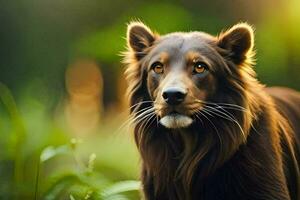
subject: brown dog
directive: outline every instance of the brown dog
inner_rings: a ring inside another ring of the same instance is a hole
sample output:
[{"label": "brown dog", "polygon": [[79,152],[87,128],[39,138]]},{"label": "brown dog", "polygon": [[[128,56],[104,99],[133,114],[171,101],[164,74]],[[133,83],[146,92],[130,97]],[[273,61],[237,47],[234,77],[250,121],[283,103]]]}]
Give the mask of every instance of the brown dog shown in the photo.
[{"label": "brown dog", "polygon": [[135,118],[135,139],[143,161],[142,174],[142,181],[145,198],[149,200],[190,200],[247,200],[279,200],[300,199],[299,171],[300,151],[300,94],[293,90],[281,88],[266,88],[257,81],[253,66],[253,29],[245,23],[238,24],[216,37],[202,32],[174,33],[160,36],[141,23],[133,22],[128,27],[127,39],[128,43],[128,50],[125,56],[125,62],[127,66],[126,74],[129,85],[129,94],[132,114]]}]

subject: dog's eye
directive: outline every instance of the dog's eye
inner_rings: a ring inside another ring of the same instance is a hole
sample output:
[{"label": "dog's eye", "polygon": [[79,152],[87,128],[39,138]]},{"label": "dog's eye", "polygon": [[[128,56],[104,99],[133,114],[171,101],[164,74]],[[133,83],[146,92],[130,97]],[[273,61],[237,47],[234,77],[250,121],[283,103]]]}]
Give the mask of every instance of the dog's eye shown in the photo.
[{"label": "dog's eye", "polygon": [[151,67],[154,72],[158,74],[162,74],[164,72],[164,68],[162,63],[160,62],[156,62],[152,64]]},{"label": "dog's eye", "polygon": [[194,65],[193,73],[194,72],[196,74],[200,74],[206,71],[207,69],[207,65],[205,63],[201,62],[196,62]]}]

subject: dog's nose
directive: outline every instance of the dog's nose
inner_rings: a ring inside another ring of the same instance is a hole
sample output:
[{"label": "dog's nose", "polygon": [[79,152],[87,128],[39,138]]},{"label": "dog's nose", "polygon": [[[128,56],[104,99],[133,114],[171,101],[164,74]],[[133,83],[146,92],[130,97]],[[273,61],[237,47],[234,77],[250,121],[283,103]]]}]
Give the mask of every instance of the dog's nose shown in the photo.
[{"label": "dog's nose", "polygon": [[183,102],[184,99],[186,95],[186,92],[183,91],[178,88],[169,88],[165,90],[162,94],[163,97],[166,103],[168,103],[170,105],[177,105]]}]

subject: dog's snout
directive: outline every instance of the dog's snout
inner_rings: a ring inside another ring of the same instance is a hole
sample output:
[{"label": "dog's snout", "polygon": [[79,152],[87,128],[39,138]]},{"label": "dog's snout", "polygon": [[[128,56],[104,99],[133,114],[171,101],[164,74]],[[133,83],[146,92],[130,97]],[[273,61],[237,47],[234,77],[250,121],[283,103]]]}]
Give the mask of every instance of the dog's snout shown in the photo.
[{"label": "dog's snout", "polygon": [[162,94],[163,97],[166,103],[168,103],[170,105],[177,105],[183,102],[184,99],[186,95],[186,93],[185,91],[180,89],[181,88],[169,88],[165,90]]}]

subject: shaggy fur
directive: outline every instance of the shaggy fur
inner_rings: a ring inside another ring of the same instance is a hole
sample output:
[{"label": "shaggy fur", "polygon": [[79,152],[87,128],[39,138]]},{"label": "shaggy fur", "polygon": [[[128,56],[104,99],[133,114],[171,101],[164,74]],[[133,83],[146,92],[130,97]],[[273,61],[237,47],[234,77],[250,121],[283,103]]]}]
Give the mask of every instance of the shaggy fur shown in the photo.
[{"label": "shaggy fur", "polygon": [[[142,159],[142,179],[144,195],[147,200],[199,200],[269,200],[300,200],[299,168],[300,122],[300,95],[295,91],[283,88],[266,88],[257,81],[253,66],[253,29],[245,23],[236,25],[218,36],[212,36],[201,32],[181,33],[176,33],[160,36],[141,23],[133,22],[128,27],[127,39],[128,43],[128,50],[125,54],[126,74],[129,85],[128,91],[131,107],[131,112],[135,119],[134,137]],[[194,120],[189,127],[175,128],[166,128],[158,122],[164,114],[157,106],[163,104],[161,97],[162,88],[166,87],[168,76],[174,69],[175,65],[182,68],[171,76],[182,81],[195,98],[187,97],[187,101],[202,101],[193,110],[185,106],[179,111]],[[182,62],[174,61],[189,53],[190,46],[209,63],[209,75],[201,76],[189,75],[189,68],[184,68]],[[165,75],[154,75],[149,66],[155,52],[164,52],[174,64],[165,69]],[[211,109],[205,113],[205,109]]]}]

